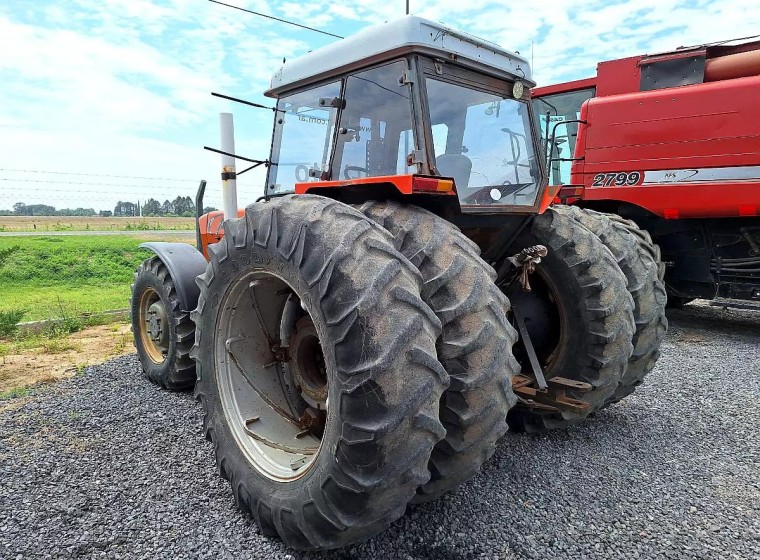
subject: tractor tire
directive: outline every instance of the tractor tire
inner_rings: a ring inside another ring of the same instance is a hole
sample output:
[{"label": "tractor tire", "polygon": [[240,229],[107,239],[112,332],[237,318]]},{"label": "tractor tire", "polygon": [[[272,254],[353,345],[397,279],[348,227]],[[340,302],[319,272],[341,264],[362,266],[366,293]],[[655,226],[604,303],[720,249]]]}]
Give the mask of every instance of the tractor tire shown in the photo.
[{"label": "tractor tire", "polygon": [[[438,416],[438,403],[450,380],[436,357],[435,343],[440,333],[440,322],[419,295],[423,284],[417,269],[394,248],[390,235],[353,208],[320,196],[299,194],[249,206],[244,217],[224,222],[224,240],[210,247],[210,262],[204,275],[199,277],[200,297],[194,316],[197,337],[192,353],[199,367],[196,394],[204,409],[204,430],[214,447],[220,475],[230,482],[238,508],[252,515],[264,535],[280,537],[288,547],[301,550],[321,550],[349,545],[377,534],[402,515],[419,487],[429,480],[428,462],[433,446],[446,435]],[[301,370],[300,386],[282,375]],[[295,329],[286,346],[281,334],[291,328]],[[315,385],[321,379],[322,385],[306,393],[305,384]],[[301,398],[303,416],[292,402]],[[287,360],[289,367],[276,367]]]},{"label": "tractor tire", "polygon": [[135,345],[144,374],[150,381],[164,388],[175,391],[190,389],[196,381],[195,364],[190,355],[194,340],[194,326],[189,313],[183,311],[172,279],[166,267],[160,259],[155,256],[144,261],[137,269],[132,287],[131,307],[132,327]]},{"label": "tractor tire", "polygon": [[655,246],[647,234],[639,229],[631,221],[612,219],[610,215],[573,206],[557,206],[556,211],[563,212],[594,233],[612,253],[626,278],[628,290],[633,299],[636,330],[632,340],[634,348],[625,373],[613,395],[606,401],[605,406],[615,403],[634,392],[635,388],[643,382],[644,378],[654,367],[660,355],[660,347],[667,331],[668,324],[665,312],[667,297],[664,285],[658,276],[658,262],[653,259],[658,252],[654,250]]},{"label": "tractor tire", "polygon": [[517,339],[517,333],[507,320],[510,302],[494,283],[495,271],[480,258],[480,249],[452,224],[421,208],[389,201],[385,202],[368,202],[361,206],[362,213],[386,229],[394,236],[396,248],[418,268],[423,278],[422,298],[441,321],[442,331],[438,343],[438,357],[452,380],[440,403],[440,418],[446,430],[446,437],[434,447],[430,460],[431,480],[418,489],[414,503],[431,501],[474,476],[494,452],[496,442],[507,431],[506,414],[517,401],[510,384],[513,375],[519,373],[519,366],[512,354],[512,347]]},{"label": "tractor tire", "polygon": [[[579,422],[586,416],[602,407],[613,395],[623,376],[633,351],[632,339],[635,331],[632,297],[628,291],[626,279],[612,254],[595,235],[563,212],[550,207],[545,213],[535,217],[528,229],[519,235],[512,246],[518,248],[540,244],[547,246],[548,252],[530,278],[531,292],[523,291],[517,280],[504,287],[513,307],[519,309],[524,318],[546,379],[559,376],[591,384],[591,392],[567,391],[568,396],[585,402],[590,406],[584,414],[546,409],[521,401],[512,409],[508,417],[510,428],[516,431],[537,432],[563,427]],[[524,355],[517,354],[525,372],[531,370]]]},{"label": "tractor tire", "polygon": [[654,243],[652,238],[648,231],[642,229],[632,220],[624,218],[618,214],[606,213],[604,215],[610,220],[618,224],[628,230],[629,232],[637,237],[640,243],[639,250],[646,252],[657,265],[657,275],[660,282],[664,284],[665,269],[665,265],[662,260],[661,251],[658,245]]}]

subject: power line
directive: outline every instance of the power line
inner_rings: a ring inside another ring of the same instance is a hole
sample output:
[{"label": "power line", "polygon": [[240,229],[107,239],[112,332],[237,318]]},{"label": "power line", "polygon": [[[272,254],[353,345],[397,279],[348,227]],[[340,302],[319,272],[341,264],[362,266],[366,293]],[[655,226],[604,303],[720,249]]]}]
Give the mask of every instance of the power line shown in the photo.
[{"label": "power line", "polygon": [[[92,183],[71,181],[59,181],[39,180],[0,178],[0,181],[5,181],[15,183],[23,183],[79,186],[98,187],[96,190],[78,188],[73,191],[62,188],[52,190],[58,192],[65,192],[69,195],[74,194],[87,193],[110,194],[108,193],[102,193],[99,187],[127,187],[130,188],[130,192],[120,191],[124,194],[176,193],[181,191],[165,188],[155,185],[147,185],[115,183],[104,183],[96,182]],[[26,187],[18,194],[30,192],[50,192],[52,188],[46,187]],[[238,188],[261,188],[261,185],[247,184],[238,183]],[[3,195],[3,190],[0,188],[0,196],[8,196],[7,194]],[[133,190],[135,189],[152,189],[150,190]],[[186,188],[180,192],[187,192]]]},{"label": "power line", "polygon": [[340,39],[345,38],[342,36],[293,22],[279,18],[270,15],[264,14],[240,7],[232,5],[216,0],[208,0],[211,2],[248,13],[258,16],[270,19],[287,24],[326,35]]},{"label": "power line", "polygon": [[18,182],[25,183],[42,183],[49,184],[72,185],[101,186],[128,187],[141,187],[139,188],[153,187],[152,185],[138,184],[107,183],[99,182],[62,181],[27,179],[0,178],[0,181]]},{"label": "power line", "polygon": [[0,168],[0,172],[8,172],[31,173],[40,174],[63,175],[91,177],[125,178],[132,179],[155,180],[179,182],[199,182],[199,179],[183,179],[177,178],[155,177],[133,176],[101,174],[53,171],[32,170],[20,169],[6,169]]}]

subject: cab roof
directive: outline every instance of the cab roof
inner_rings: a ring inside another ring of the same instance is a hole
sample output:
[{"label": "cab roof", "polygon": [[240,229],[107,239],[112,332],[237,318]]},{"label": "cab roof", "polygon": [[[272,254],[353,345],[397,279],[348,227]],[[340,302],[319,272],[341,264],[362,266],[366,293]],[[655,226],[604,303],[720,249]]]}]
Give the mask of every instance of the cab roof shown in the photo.
[{"label": "cab roof", "polygon": [[275,98],[302,87],[411,53],[426,54],[462,65],[497,77],[518,78],[530,87],[534,86],[528,59],[497,45],[474,36],[416,16],[405,16],[398,19],[364,29],[354,35],[325,46],[284,64],[272,77],[270,89],[265,92],[266,96]]}]

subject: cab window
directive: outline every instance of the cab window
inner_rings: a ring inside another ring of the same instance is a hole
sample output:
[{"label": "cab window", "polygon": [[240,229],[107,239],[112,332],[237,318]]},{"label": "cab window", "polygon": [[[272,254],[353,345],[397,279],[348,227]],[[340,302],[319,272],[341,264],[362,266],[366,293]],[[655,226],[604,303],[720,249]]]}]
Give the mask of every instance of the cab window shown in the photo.
[{"label": "cab window", "polygon": [[408,173],[406,151],[413,152],[410,86],[400,82],[403,71],[407,69],[406,61],[401,60],[349,76],[346,80],[344,99],[344,107],[341,112],[331,176],[331,180],[338,180],[402,174]]},{"label": "cab window", "polygon": [[[563,124],[567,121],[579,119],[581,107],[584,102],[595,96],[595,87],[586,89],[534,98],[534,107],[537,118],[547,163],[550,158],[572,158],[575,150],[578,127],[576,123]],[[565,184],[569,182],[572,162],[568,161],[553,161],[549,168],[549,183],[553,185]],[[549,147],[552,131],[555,129],[554,144]]]},{"label": "cab window", "polygon": [[331,106],[330,101],[340,97],[340,81],[332,83],[284,97],[278,100],[272,150],[272,161],[267,182],[270,193],[293,192],[295,183],[319,180],[328,169],[332,142],[333,132],[335,128],[338,108]]}]

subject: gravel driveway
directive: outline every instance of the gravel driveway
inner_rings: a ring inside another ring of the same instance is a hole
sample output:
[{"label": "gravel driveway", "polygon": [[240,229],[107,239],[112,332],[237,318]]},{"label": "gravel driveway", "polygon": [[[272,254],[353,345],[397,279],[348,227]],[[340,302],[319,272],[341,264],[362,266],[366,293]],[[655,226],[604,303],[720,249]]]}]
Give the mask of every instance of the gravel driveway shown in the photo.
[{"label": "gravel driveway", "polygon": [[670,313],[671,329],[658,366],[636,394],[576,428],[547,435],[507,435],[492,459],[477,478],[436,502],[410,509],[390,530],[360,545],[332,553],[305,555],[287,550],[280,542],[262,537],[251,520],[236,511],[228,485],[217,476],[211,446],[201,435],[201,411],[190,395],[162,392],[140,377],[136,357],[130,355],[90,369],[79,377],[35,390],[34,395],[0,402],[0,558],[75,557],[142,558],[348,558],[439,559],[480,558],[684,558],[747,559],[760,557],[760,405],[760,311],[727,311],[703,304]]}]

